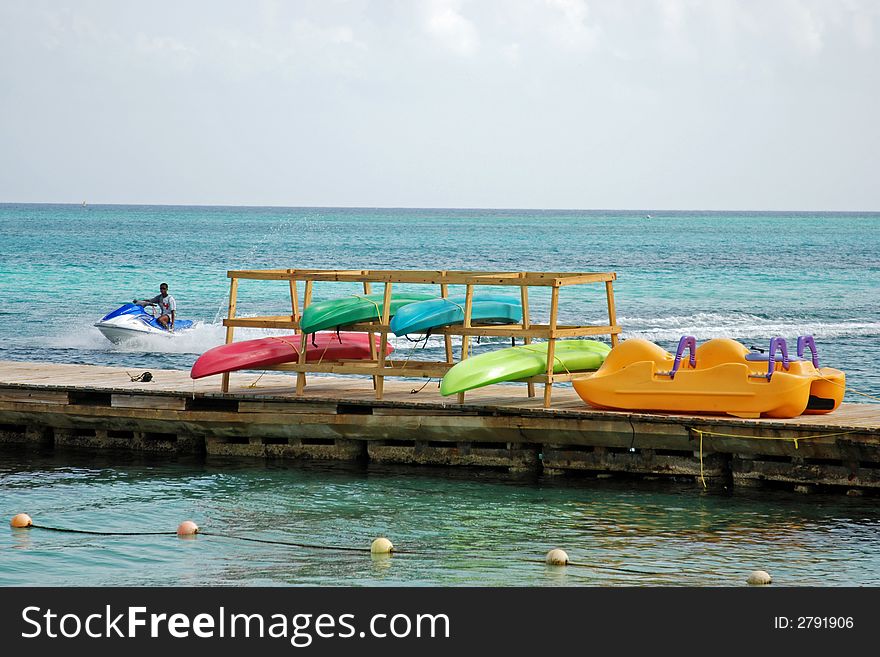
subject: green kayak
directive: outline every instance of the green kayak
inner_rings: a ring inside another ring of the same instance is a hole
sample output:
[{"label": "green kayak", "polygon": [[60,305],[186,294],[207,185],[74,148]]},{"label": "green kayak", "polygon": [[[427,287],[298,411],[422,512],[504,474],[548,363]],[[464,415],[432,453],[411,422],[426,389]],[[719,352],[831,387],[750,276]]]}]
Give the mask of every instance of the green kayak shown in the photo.
[{"label": "green kayak", "polygon": [[[547,349],[549,343],[545,342],[502,349],[478,355],[460,362],[451,368],[442,379],[440,391],[442,395],[449,395],[501,382],[517,380],[545,373],[547,368]],[[556,344],[554,373],[562,373],[598,369],[604,361],[611,348],[606,343],[590,340],[558,340]]]},{"label": "green kayak", "polygon": [[[383,308],[384,297],[382,293],[366,295],[353,295],[346,297],[319,302],[309,305],[303,312],[300,324],[301,331],[308,334],[323,330],[329,330],[359,322],[368,322],[380,319]],[[409,303],[436,298],[436,295],[401,293],[392,295],[390,307],[391,317],[395,314],[398,309]]]}]

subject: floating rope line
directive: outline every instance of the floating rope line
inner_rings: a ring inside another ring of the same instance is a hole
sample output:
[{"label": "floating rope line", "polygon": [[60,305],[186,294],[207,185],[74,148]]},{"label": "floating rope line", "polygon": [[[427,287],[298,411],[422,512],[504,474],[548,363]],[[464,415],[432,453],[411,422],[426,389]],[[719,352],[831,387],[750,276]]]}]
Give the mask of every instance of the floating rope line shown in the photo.
[{"label": "floating rope line", "polygon": [[[369,547],[362,548],[343,546],[325,546],[314,544],[309,544],[267,539],[261,539],[234,535],[200,531],[198,535],[220,538],[265,544],[279,545],[309,549],[337,551],[358,552],[371,552]],[[393,553],[412,553],[394,549]]]},{"label": "floating rope line", "polygon": [[798,441],[803,441],[821,438],[833,437],[857,433],[861,433],[861,430],[850,430],[841,432],[795,437],[759,436],[751,436],[718,432],[696,429],[692,427],[687,427],[688,431],[696,433],[699,437],[699,446],[700,476],[703,487],[708,488],[704,476],[703,451],[703,435],[710,436],[736,438],[748,440],[769,440],[792,441],[796,450],[799,448]]},{"label": "floating rope line", "polygon": [[[569,561],[564,565],[574,567],[601,570],[607,570],[626,573],[649,575],[663,575],[663,573],[654,571],[648,571],[595,564],[584,563]],[[533,563],[546,564],[546,560],[530,559],[522,559],[518,561],[529,563]]]},{"label": "floating rope line", "polygon": [[[364,553],[371,553],[371,547],[357,547],[313,544],[279,540],[248,537],[238,535],[200,531],[197,535],[208,537],[272,545],[318,550]],[[176,536],[177,532],[172,531],[154,532],[108,532],[62,528],[33,524],[29,528],[64,533],[98,536]],[[451,551],[438,551],[445,556],[455,556],[465,558],[511,562],[515,561],[526,563],[546,564],[545,560],[522,558],[509,558],[502,555],[502,549],[492,550],[485,550],[479,554]],[[573,567],[633,574],[661,576],[661,572],[642,570],[590,563],[575,562],[569,561],[564,565]],[[411,550],[402,550],[393,548],[392,555],[411,555],[426,556],[439,553],[436,551],[430,552]]]},{"label": "floating rope line", "polygon": [[81,530],[46,526],[33,524],[30,528],[57,532],[89,535],[108,536],[153,536],[168,535],[175,536],[178,534],[174,531],[156,532],[106,532],[87,530]]},{"label": "floating rope line", "polygon": [[[364,548],[341,546],[327,546],[276,540],[262,539],[226,534],[199,531],[198,535],[268,544],[272,544],[311,549],[358,552],[371,552],[369,547]],[[173,531],[153,532],[107,532],[88,530],[71,529],[32,524],[29,528],[64,533],[70,533],[84,535],[107,536],[177,536],[177,532]],[[395,549],[394,554],[423,554],[414,551],[400,550]]]},{"label": "floating rope line", "polygon": [[[268,539],[261,539],[228,534],[223,534],[208,532],[199,532],[199,535],[206,536],[266,544],[279,545],[309,549],[320,550],[355,552],[371,552],[371,547],[329,546]],[[424,555],[428,553],[409,550],[400,550],[394,547],[393,554],[405,554]]]},{"label": "floating rope line", "polygon": [[[371,552],[369,547],[330,546],[269,539],[263,539],[211,532],[198,532],[202,536],[272,545],[277,545],[307,549],[367,553]],[[105,532],[59,528],[32,524],[31,528],[66,533],[72,533],[84,535],[113,536],[174,536],[177,532]],[[567,566],[600,570],[607,570],[625,573],[649,575],[661,575],[663,573],[595,564],[575,562],[567,562]],[[494,560],[511,560],[496,554],[483,554],[477,555],[465,553],[447,552],[446,555]],[[431,553],[422,551],[400,550],[395,548],[391,554],[402,554],[426,556]],[[545,560],[531,559],[514,559],[519,562],[545,564]]]}]

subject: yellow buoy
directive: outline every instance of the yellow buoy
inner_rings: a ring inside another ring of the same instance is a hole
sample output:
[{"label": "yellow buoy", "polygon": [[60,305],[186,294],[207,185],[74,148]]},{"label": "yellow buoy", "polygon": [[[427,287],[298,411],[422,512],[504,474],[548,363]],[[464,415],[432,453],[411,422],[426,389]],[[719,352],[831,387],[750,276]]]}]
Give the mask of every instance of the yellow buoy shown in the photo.
[{"label": "yellow buoy", "polygon": [[771,576],[765,571],[762,570],[752,571],[747,580],[747,583],[751,585],[767,585],[771,584],[772,580]]},{"label": "yellow buoy", "polygon": [[388,538],[380,537],[372,541],[370,549],[371,554],[389,554],[394,550],[394,546]]},{"label": "yellow buoy", "polygon": [[198,533],[199,529],[198,525],[194,522],[190,520],[185,521],[181,522],[177,529],[177,535],[182,537],[185,536],[192,536]]},{"label": "yellow buoy", "polygon": [[11,527],[18,528],[24,528],[32,526],[33,523],[31,517],[27,514],[23,513],[19,513],[12,518],[10,522]]},{"label": "yellow buoy", "polygon": [[545,560],[548,565],[554,565],[561,566],[569,564],[569,557],[565,551],[557,548],[558,549],[553,549],[548,552]]}]

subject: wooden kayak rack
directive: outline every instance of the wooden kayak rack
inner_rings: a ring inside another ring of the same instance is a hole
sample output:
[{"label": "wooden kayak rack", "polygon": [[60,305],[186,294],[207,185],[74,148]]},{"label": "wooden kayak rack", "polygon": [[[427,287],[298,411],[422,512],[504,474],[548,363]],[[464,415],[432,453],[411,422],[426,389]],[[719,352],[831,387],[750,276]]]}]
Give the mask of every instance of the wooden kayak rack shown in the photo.
[{"label": "wooden kayak rack", "polygon": [[[584,378],[590,373],[553,373],[556,339],[609,335],[612,346],[617,345],[620,328],[617,324],[613,288],[614,272],[495,272],[465,271],[272,269],[267,270],[235,270],[226,272],[230,282],[228,317],[222,321],[226,331],[226,343],[232,343],[235,327],[285,329],[301,334],[299,325],[302,312],[311,302],[315,282],[361,283],[365,294],[372,294],[372,284],[383,284],[382,318],[377,321],[348,325],[343,330],[369,333],[373,359],[368,361],[346,361],[327,363],[305,363],[308,336],[302,335],[299,362],[260,368],[297,372],[296,394],[304,394],[307,373],[359,374],[372,376],[377,399],[383,399],[384,376],[441,378],[455,363],[451,336],[462,336],[461,361],[468,357],[470,336],[489,336],[519,338],[526,344],[537,338],[549,341],[547,373],[527,379],[529,397],[535,397],[534,383],[544,384],[544,407],[550,407],[552,383]],[[444,335],[446,360],[442,361],[397,360],[385,355],[390,327],[390,306],[394,284],[438,285],[441,298],[447,298],[449,285],[465,285],[464,324],[432,329],[431,335]],[[604,282],[607,303],[608,325],[560,325],[557,321],[561,287]],[[471,326],[471,317],[474,289],[480,286],[507,286],[519,288],[524,320],[519,324]],[[236,317],[239,280],[282,280],[288,283],[291,308],[291,315],[251,317]],[[551,287],[549,324],[532,324],[529,315],[529,291],[531,287]],[[229,392],[229,373],[222,375],[222,391]],[[303,283],[302,310],[299,303],[299,283]],[[380,349],[375,348],[375,335],[380,335]],[[458,401],[463,404],[465,393],[458,393]]]}]

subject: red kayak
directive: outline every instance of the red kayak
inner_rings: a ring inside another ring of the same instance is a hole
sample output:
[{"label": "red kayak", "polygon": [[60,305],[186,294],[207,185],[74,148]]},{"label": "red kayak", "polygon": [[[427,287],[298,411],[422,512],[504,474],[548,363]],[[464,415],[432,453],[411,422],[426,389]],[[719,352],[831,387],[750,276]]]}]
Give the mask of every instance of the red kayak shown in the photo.
[{"label": "red kayak", "polygon": [[[253,369],[291,362],[298,361],[301,335],[287,335],[231,343],[212,348],[200,356],[194,364],[191,371],[191,378],[195,379],[242,369]],[[343,360],[366,360],[371,359],[369,337],[366,333],[348,332],[319,332],[308,336],[306,355],[307,362],[327,362]],[[380,336],[374,336],[377,352],[381,341]],[[389,343],[386,349],[386,355],[394,351]]]}]

